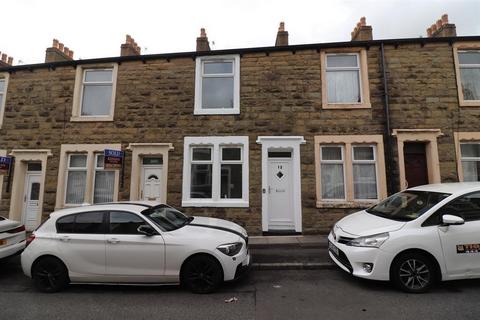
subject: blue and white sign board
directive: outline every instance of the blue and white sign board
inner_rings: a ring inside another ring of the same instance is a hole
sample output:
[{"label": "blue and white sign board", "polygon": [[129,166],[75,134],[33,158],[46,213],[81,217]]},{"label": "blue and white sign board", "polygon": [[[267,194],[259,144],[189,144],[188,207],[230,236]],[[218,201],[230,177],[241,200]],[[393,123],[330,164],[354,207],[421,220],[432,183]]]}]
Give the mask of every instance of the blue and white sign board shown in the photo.
[{"label": "blue and white sign board", "polygon": [[10,157],[0,157],[0,175],[4,174],[8,174],[12,163],[12,158]]},{"label": "blue and white sign board", "polygon": [[122,167],[124,156],[124,152],[119,150],[115,150],[105,149],[104,152],[104,169],[121,169]]}]

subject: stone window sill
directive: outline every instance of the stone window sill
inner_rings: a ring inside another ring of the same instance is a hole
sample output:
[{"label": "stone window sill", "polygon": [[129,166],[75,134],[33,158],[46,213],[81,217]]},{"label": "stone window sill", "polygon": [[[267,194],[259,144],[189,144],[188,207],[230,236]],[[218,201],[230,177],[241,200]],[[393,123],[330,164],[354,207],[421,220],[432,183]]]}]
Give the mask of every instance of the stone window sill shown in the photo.
[{"label": "stone window sill", "polygon": [[81,116],[72,116],[70,119],[71,122],[112,122],[114,121],[113,116],[87,116],[89,117]]},{"label": "stone window sill", "polygon": [[322,104],[322,108],[325,109],[371,109],[371,104],[369,103],[363,103],[361,104]]},{"label": "stone window sill", "polygon": [[461,100],[460,102],[460,106],[465,107],[479,107],[480,105],[480,100],[471,100],[465,101],[467,100]]}]

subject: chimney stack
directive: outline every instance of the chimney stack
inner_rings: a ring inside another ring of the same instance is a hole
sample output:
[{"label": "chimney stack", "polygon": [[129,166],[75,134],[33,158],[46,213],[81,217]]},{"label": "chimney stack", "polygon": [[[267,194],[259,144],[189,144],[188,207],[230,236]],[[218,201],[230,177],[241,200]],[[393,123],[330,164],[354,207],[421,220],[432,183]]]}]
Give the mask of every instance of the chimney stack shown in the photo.
[{"label": "chimney stack", "polygon": [[74,52],[67,47],[65,47],[63,43],[60,43],[57,39],[53,39],[52,43],[52,47],[47,48],[46,50],[45,63],[56,62],[73,60],[73,54]]},{"label": "chimney stack", "polygon": [[285,24],[284,22],[280,22],[275,43],[275,46],[288,46],[288,31],[285,31]]},{"label": "chimney stack", "polygon": [[0,67],[7,67],[12,66],[13,62],[13,57],[10,57],[5,53],[2,54],[0,51]]},{"label": "chimney stack", "polygon": [[196,51],[210,51],[210,48],[207,35],[204,28],[201,28],[201,32],[200,37],[197,37],[196,44]]},{"label": "chimney stack", "polygon": [[437,20],[436,23],[431,25],[427,30],[427,36],[430,37],[455,37],[456,35],[456,28],[455,24],[450,24],[448,20],[448,14],[443,14],[441,18],[442,19]]},{"label": "chimney stack", "polygon": [[351,41],[365,41],[372,40],[373,38],[372,31],[372,27],[368,25],[366,25],[366,18],[362,16],[354,29],[351,33]]},{"label": "chimney stack", "polygon": [[130,35],[127,34],[125,43],[121,45],[121,56],[136,56],[141,55],[141,49]]}]

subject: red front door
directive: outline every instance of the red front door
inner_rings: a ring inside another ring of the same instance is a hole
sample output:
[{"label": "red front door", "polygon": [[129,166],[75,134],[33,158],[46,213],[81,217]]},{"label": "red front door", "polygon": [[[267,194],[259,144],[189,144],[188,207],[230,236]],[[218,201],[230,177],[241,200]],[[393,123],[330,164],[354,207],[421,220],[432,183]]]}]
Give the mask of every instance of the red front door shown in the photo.
[{"label": "red front door", "polygon": [[404,154],[405,174],[407,183],[407,187],[413,187],[430,183],[428,182],[428,173],[426,155],[426,147],[425,143],[413,142],[405,142],[404,145]]}]

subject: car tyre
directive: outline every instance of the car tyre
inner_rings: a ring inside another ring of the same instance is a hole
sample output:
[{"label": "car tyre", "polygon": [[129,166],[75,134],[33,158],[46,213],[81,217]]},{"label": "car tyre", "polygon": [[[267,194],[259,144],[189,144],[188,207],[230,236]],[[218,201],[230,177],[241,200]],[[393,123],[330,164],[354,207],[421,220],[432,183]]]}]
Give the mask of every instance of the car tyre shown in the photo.
[{"label": "car tyre", "polygon": [[395,258],[392,264],[391,275],[391,279],[394,285],[401,290],[410,293],[423,293],[428,291],[435,282],[436,278],[436,268],[431,258],[424,254],[420,253],[405,253]]},{"label": "car tyre", "polygon": [[69,280],[68,271],[66,267],[63,262],[58,259],[54,257],[45,257],[40,259],[36,262],[32,268],[32,277],[34,284],[37,289],[42,292],[51,293],[57,292],[65,288],[69,284]]},{"label": "car tyre", "polygon": [[214,292],[220,285],[223,281],[223,272],[222,268],[216,259],[207,255],[199,255],[191,258],[186,262],[182,268],[181,277],[181,281],[184,286],[194,293],[204,294]]}]

